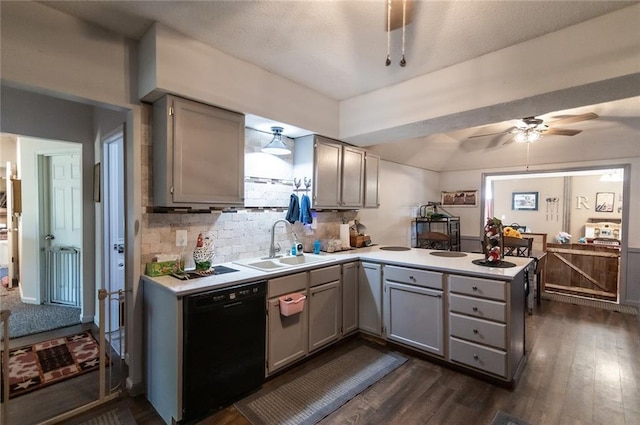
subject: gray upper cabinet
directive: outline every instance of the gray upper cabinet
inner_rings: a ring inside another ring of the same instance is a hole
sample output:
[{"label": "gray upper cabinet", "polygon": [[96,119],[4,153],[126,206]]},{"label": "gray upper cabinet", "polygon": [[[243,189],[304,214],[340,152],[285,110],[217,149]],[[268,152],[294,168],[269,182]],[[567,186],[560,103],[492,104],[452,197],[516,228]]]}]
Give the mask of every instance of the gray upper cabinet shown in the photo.
[{"label": "gray upper cabinet", "polygon": [[294,177],[301,179],[305,177],[312,179],[312,208],[350,209],[362,208],[364,204],[364,166],[365,151],[319,135],[311,135],[296,139],[294,153]]},{"label": "gray upper cabinet", "polygon": [[341,206],[341,192],[342,188],[341,167],[343,157],[342,152],[342,145],[330,141],[321,137],[317,136],[314,149],[314,181],[312,181],[313,189],[313,203],[315,207],[334,207]]},{"label": "gray upper cabinet", "polygon": [[153,104],[153,179],[154,183],[153,204],[159,207],[190,207],[197,208],[243,206],[244,198],[244,115],[224,110],[211,106],[169,95],[166,95]]},{"label": "gray upper cabinet", "polygon": [[364,208],[377,208],[380,206],[379,199],[379,171],[380,157],[376,155],[366,152],[365,159]]}]

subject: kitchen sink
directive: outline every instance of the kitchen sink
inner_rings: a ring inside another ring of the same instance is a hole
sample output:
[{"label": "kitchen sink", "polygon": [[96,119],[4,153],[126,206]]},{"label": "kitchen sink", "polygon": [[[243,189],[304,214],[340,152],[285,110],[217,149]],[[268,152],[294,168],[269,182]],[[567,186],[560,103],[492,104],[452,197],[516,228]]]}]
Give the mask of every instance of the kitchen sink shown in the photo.
[{"label": "kitchen sink", "polygon": [[289,265],[295,265],[315,263],[315,262],[331,260],[333,258],[317,255],[307,255],[295,256],[279,258],[279,262]]},{"label": "kitchen sink", "polygon": [[284,268],[303,265],[332,260],[334,258],[313,254],[307,254],[299,256],[292,256],[273,258],[250,259],[234,261],[233,263],[264,271],[273,271]]}]

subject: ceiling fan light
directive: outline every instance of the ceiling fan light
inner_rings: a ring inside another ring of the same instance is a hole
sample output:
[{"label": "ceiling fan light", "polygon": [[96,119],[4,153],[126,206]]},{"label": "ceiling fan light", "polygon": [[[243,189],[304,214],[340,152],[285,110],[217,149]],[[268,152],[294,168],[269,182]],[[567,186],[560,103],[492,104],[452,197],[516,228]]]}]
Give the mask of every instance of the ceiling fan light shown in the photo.
[{"label": "ceiling fan light", "polygon": [[282,135],[283,127],[272,127],[271,129],[273,133],[273,139],[265,146],[260,150],[263,152],[268,154],[281,156],[290,154],[291,150],[286,146],[282,140]]},{"label": "ceiling fan light", "polygon": [[528,132],[528,138],[527,142],[531,143],[532,142],[539,140],[542,138],[542,134],[541,132],[536,130],[533,130]]},{"label": "ceiling fan light", "polygon": [[516,142],[521,143],[527,142],[527,133],[524,131],[520,131],[515,134],[514,139]]}]

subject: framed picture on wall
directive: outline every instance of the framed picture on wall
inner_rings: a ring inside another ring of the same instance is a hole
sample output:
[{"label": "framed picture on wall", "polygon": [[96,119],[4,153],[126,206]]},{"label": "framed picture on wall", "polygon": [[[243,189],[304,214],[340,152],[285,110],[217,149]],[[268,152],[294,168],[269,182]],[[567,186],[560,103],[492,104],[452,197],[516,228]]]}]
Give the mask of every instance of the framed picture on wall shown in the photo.
[{"label": "framed picture on wall", "polygon": [[442,206],[464,206],[473,207],[477,206],[478,190],[461,190],[459,191],[443,191],[441,195],[441,202]]},{"label": "framed picture on wall", "polygon": [[598,192],[596,195],[596,199],[595,212],[614,212],[614,205],[615,193],[611,192]]},{"label": "framed picture on wall", "polygon": [[538,211],[538,192],[512,192],[512,210],[523,210]]}]

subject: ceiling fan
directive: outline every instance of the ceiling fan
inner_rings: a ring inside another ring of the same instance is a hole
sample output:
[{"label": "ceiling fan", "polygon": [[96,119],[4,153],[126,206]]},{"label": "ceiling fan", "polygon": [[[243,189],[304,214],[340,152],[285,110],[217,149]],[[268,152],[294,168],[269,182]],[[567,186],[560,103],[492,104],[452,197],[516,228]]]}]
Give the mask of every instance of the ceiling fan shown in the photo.
[{"label": "ceiling fan", "polygon": [[468,138],[475,138],[499,135],[509,134],[512,136],[502,144],[504,145],[509,144],[515,141],[520,142],[530,143],[540,139],[545,135],[575,136],[583,131],[581,130],[562,128],[559,127],[564,125],[594,119],[599,117],[596,113],[590,112],[584,114],[568,116],[550,122],[546,124],[543,119],[532,117],[526,117],[520,120],[521,122],[505,131],[494,133],[490,133],[471,136]]}]

